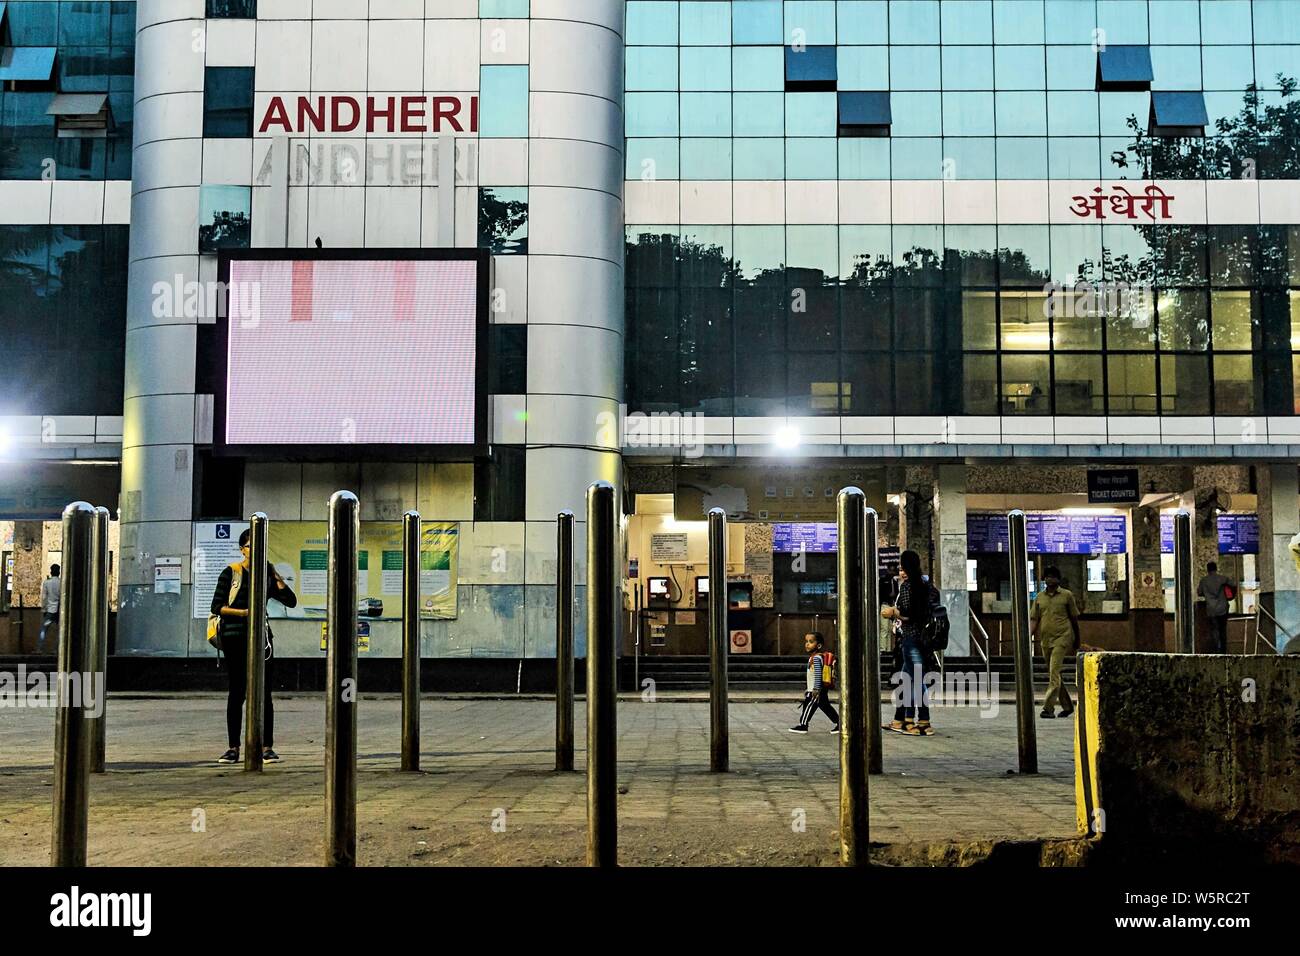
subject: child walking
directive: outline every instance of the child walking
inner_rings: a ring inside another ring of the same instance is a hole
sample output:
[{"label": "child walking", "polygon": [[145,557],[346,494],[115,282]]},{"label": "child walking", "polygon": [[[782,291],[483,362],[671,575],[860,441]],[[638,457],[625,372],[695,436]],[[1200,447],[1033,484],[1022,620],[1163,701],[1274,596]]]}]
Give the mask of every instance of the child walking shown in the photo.
[{"label": "child walking", "polygon": [[809,731],[809,723],[816,710],[821,709],[832,722],[831,733],[839,732],[839,716],[829,701],[829,691],[834,685],[835,661],[834,654],[824,648],[824,638],[820,632],[812,632],[805,635],[804,643],[806,652],[810,654],[806,674],[806,690],[800,713],[799,724],[788,729],[793,733],[806,735]]}]

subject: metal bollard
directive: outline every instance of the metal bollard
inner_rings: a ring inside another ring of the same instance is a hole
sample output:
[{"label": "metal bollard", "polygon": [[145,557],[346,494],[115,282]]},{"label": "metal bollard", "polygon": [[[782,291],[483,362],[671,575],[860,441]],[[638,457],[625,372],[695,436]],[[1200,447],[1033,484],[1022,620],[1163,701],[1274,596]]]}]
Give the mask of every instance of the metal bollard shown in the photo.
[{"label": "metal bollard", "polygon": [[268,518],[264,513],[258,512],[251,517],[249,569],[244,586],[248,588],[248,634],[246,662],[246,684],[244,748],[244,771],[249,772],[261,772],[263,767],[266,680],[267,618]]},{"label": "metal bollard", "polygon": [[94,598],[92,590],[96,512],[87,502],[73,502],[64,509],[62,523],[62,576],[60,584],[59,634],[53,792],[53,827],[50,864],[57,867],[85,867],[87,852],[88,782],[93,730],[85,707],[87,692],[83,682],[90,677],[94,661]]},{"label": "metal bollard", "polygon": [[866,633],[865,662],[865,696],[868,769],[869,774],[881,774],[883,770],[882,743],[882,725],[879,696],[881,685],[880,662],[880,639],[881,625],[879,583],[879,571],[878,514],[873,508],[866,508],[864,534],[865,609],[864,613]]},{"label": "metal bollard", "polygon": [[617,865],[617,755],[615,650],[620,612],[617,583],[617,501],[614,488],[608,481],[597,481],[587,491],[587,811],[587,866],[613,867]]},{"label": "metal bollard", "polygon": [[1029,621],[1028,562],[1025,513],[1017,509],[1008,514],[1011,588],[1011,621],[1015,676],[1018,741],[1019,772],[1023,774],[1037,774],[1037,759],[1032,647]]},{"label": "metal bollard", "polygon": [[1174,610],[1174,624],[1175,652],[1185,654],[1195,654],[1195,629],[1192,538],[1190,514],[1185,510],[1179,510],[1174,516],[1175,605]]},{"label": "metal bollard", "polygon": [[839,827],[841,863],[850,866],[865,866],[869,864],[868,770],[865,708],[868,699],[877,700],[878,689],[869,695],[866,683],[867,624],[865,543],[866,527],[865,496],[860,489],[850,486],[840,491],[837,502],[838,550],[837,554],[840,691],[840,741]]},{"label": "metal bollard", "polygon": [[356,866],[356,817],[357,715],[356,711],[359,506],[357,497],[349,491],[338,491],[330,498],[328,525],[327,658],[326,743],[325,753],[326,866]]},{"label": "metal bollard", "polygon": [[418,772],[420,761],[420,696],[421,692],[420,615],[421,588],[420,583],[422,526],[419,511],[407,511],[403,518],[402,637],[403,659],[402,667],[401,756],[400,770]]},{"label": "metal bollard", "polygon": [[93,647],[94,655],[92,670],[99,687],[99,714],[91,720],[92,739],[91,748],[91,773],[105,773],[106,747],[106,702],[107,687],[106,672],[108,652],[108,628],[110,611],[108,569],[110,511],[104,507],[97,507],[92,546],[93,551],[92,588],[94,607]]},{"label": "metal bollard", "polygon": [[555,729],[556,771],[574,771],[575,670],[574,653],[574,588],[573,545],[574,513],[565,509],[557,514],[556,614],[556,722]]},{"label": "metal bollard", "polygon": [[710,769],[714,772],[728,772],[729,766],[728,692],[727,657],[729,648],[728,611],[728,592],[726,562],[726,540],[727,530],[726,511],[721,508],[712,508],[708,514],[708,569],[709,591],[708,630],[710,665]]}]

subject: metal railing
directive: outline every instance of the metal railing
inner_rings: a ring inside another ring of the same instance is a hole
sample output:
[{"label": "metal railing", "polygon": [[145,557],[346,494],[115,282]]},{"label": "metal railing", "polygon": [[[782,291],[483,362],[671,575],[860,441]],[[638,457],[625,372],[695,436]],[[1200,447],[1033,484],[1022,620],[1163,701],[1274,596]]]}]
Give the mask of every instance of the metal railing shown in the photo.
[{"label": "metal railing", "polygon": [[985,664],[986,678],[991,689],[991,640],[985,628],[973,609],[968,609],[970,619],[982,636],[985,644],[984,648],[980,647],[978,640],[972,639],[971,643],[980,654]]},{"label": "metal railing", "polygon": [[1276,644],[1261,634],[1260,623],[1260,615],[1267,616],[1273,625],[1287,635],[1288,641],[1295,640],[1295,636],[1268,611],[1262,605],[1258,598],[1255,603],[1255,612],[1253,617],[1255,630],[1255,640],[1252,654],[1258,654],[1258,647],[1261,639],[1277,654],[1278,652]]}]

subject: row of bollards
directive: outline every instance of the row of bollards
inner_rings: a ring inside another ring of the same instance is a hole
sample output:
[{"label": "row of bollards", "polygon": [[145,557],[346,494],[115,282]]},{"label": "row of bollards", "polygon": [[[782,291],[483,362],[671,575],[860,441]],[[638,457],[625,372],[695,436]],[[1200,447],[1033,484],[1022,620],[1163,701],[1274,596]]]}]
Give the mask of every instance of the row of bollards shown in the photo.
[{"label": "row of bollards", "polygon": [[[109,512],[79,501],[65,508],[59,635],[52,861],[55,866],[85,866],[89,771],[104,771],[104,675],[107,661]],[[868,778],[882,772],[879,656],[878,517],[859,488],[842,489],[837,499],[839,660],[841,704],[839,850],[845,865],[867,865],[869,839]],[[612,485],[601,480],[587,490],[587,864],[610,867],[617,864],[617,795],[616,658],[620,614],[618,501]],[[356,865],[358,554],[360,531],[358,498],[341,490],[329,500],[325,781],[327,866]],[[727,659],[729,646],[725,511],[709,512],[710,770],[725,773],[729,766]],[[557,518],[556,627],[556,770],[574,768],[574,514],[564,511]],[[262,770],[267,616],[268,518],[257,512],[251,522],[246,718],[245,723],[245,771]],[[401,770],[419,770],[421,517],[410,511],[403,518],[403,586]],[[1026,515],[1020,510],[1010,512],[1009,523],[1019,761],[1020,773],[1037,773],[1029,614]],[[1190,517],[1181,511],[1175,521],[1177,650],[1192,653]]]}]

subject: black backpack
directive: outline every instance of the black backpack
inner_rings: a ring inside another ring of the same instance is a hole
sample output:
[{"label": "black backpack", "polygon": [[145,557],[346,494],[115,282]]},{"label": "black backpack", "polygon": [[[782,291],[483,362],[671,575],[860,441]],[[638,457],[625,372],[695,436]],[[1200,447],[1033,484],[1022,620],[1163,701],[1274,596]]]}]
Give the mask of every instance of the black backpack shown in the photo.
[{"label": "black backpack", "polygon": [[929,585],[930,613],[929,619],[921,628],[922,643],[928,652],[944,651],[949,645],[950,623],[946,607],[943,604],[940,592],[933,585]]}]

